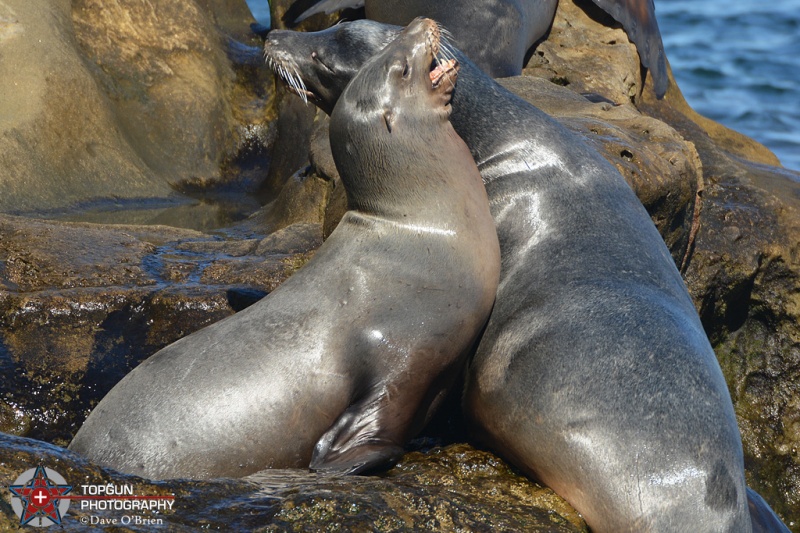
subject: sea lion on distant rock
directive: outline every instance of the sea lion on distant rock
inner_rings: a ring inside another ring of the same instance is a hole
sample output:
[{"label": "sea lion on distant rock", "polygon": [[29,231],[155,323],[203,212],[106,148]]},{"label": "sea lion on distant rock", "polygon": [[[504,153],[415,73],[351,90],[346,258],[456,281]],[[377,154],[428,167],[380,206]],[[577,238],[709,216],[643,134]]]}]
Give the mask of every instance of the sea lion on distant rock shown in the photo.
[{"label": "sea lion on distant rock", "polygon": [[270,467],[311,467],[316,470],[356,473],[387,465],[399,457],[405,444],[422,426],[457,377],[491,309],[499,276],[499,246],[482,181],[469,151],[448,122],[449,102],[456,76],[455,60],[431,67],[438,49],[438,27],[430,20],[412,24],[393,44],[365,65],[342,96],[332,118],[333,153],[347,192],[350,211],[308,264],[261,301],[235,315],[180,340],[151,357],[122,380],[95,408],[69,447],[103,466],[150,478],[242,476]]},{"label": "sea lion on distant rock", "polygon": [[404,0],[400,1],[366,0],[324,0],[302,14],[296,21],[299,22],[314,14],[322,12],[329,13],[348,7],[365,7],[366,18],[385,23],[403,26],[421,15],[433,19],[453,34],[461,49],[472,61],[493,77],[506,77],[520,74],[526,54],[533,44],[544,36],[550,28],[558,0],[468,0]]},{"label": "sea lion on distant rock", "polygon": [[[340,0],[322,0],[299,16],[297,23],[317,13],[331,13],[340,9],[364,7],[366,18],[387,24],[404,25],[419,16],[429,17],[439,22],[453,34],[457,45],[475,64],[493,77],[506,77],[520,74],[528,51],[536,43],[545,37],[551,26],[558,0]],[[591,0],[620,23],[632,42],[636,45],[642,65],[651,72],[657,97],[662,98],[666,92],[668,80],[664,50],[656,18],[653,0]]]},{"label": "sea lion on distant rock", "polygon": [[[746,490],[740,438],[728,390],[687,290],[660,235],[622,176],[603,158],[553,119],[498,85],[454,49],[462,66],[452,104],[451,123],[468,145],[484,178],[501,244],[502,272],[494,309],[469,371],[465,406],[478,436],[530,475],[544,481],[574,505],[594,531],[750,531],[751,521],[755,530],[787,531],[764,502]],[[276,61],[291,62],[314,101],[331,108],[336,102],[335,87],[345,85],[357,66],[379,50],[369,47],[392,38],[399,29],[369,21],[354,21],[318,33],[272,32],[264,49]]]}]

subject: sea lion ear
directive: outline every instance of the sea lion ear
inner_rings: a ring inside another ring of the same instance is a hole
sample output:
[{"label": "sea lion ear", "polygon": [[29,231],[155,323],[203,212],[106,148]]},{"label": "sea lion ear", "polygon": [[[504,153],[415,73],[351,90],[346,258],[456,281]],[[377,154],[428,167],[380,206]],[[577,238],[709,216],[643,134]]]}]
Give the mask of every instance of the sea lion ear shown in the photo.
[{"label": "sea lion ear", "polygon": [[392,131],[396,116],[393,109],[387,109],[389,108],[385,109],[383,115],[384,119],[388,132],[391,133]]}]

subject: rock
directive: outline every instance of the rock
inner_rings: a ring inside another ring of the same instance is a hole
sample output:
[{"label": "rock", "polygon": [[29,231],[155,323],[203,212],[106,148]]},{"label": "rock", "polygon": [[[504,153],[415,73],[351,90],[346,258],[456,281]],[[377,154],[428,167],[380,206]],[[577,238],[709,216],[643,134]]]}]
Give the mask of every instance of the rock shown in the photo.
[{"label": "rock", "polygon": [[259,243],[256,253],[260,255],[283,254],[302,253],[311,250],[316,250],[322,243],[322,228],[320,224],[298,223],[286,227],[269,235]]},{"label": "rock", "polygon": [[[175,188],[203,189],[241,179],[238,171],[235,176],[227,169],[237,169],[262,137],[246,134],[263,123],[271,94],[263,88],[264,73],[234,71],[225,53],[225,40],[214,24],[215,19],[231,24],[231,18],[201,7],[193,0],[177,3],[164,0],[107,5],[95,0],[38,3],[10,0],[0,7],[0,45],[5,59],[0,66],[0,91],[3,95],[0,125],[0,213],[39,213],[109,199],[134,201],[175,196]],[[239,18],[247,8],[242,0],[227,2],[239,5]]]},{"label": "rock", "polygon": [[800,198],[800,175],[751,163],[732,157],[718,149],[701,150],[708,185],[703,193],[697,238],[686,275],[686,280],[719,359],[733,398],[742,435],[750,484],[789,522],[800,524],[800,360]]},{"label": "rock", "polygon": [[322,224],[325,214],[325,206],[329,203],[328,199],[332,187],[330,181],[305,167],[286,180],[278,196],[271,202],[252,215],[246,220],[234,227],[228,229],[229,232],[246,234],[251,231],[270,232],[277,231],[290,225],[299,223]]},{"label": "rock", "polygon": [[277,116],[277,138],[272,148],[271,155],[271,162],[267,177],[261,184],[258,191],[260,197],[265,203],[274,200],[289,178],[300,169],[308,165],[309,140],[313,127],[316,109],[312,104],[308,104],[282,86],[278,91],[279,97],[276,102]]},{"label": "rock", "polygon": [[[619,24],[590,0],[568,0],[559,2],[552,28],[546,40],[538,45],[523,73],[527,75],[544,78],[582,94],[597,94],[617,104],[631,102],[637,105],[644,100],[656,100],[650,76],[643,81],[636,50]],[[731,130],[694,112],[684,100],[670,70],[670,85],[663,103],[697,124],[725,149],[756,162],[772,165],[778,165],[778,158],[762,145],[739,133]],[[674,127],[672,121],[664,121]]]},{"label": "rock", "polygon": [[[141,518],[162,519],[161,525],[172,531],[194,531],[198,529],[281,531],[376,531],[394,532],[414,530],[437,531],[579,532],[588,530],[582,519],[559,496],[513,472],[501,461],[490,454],[460,445],[407,454],[399,464],[382,477],[349,476],[324,476],[301,470],[278,470],[261,472],[240,480],[150,482],[136,477],[123,475],[91,465],[73,453],[39,441],[0,435],[0,484],[9,485],[22,473],[40,462],[62,475],[73,487],[72,494],[84,495],[83,485],[131,485],[135,495],[175,495],[173,510],[158,513],[140,512]],[[109,520],[137,512],[82,510],[74,500],[62,523],[64,531],[85,531],[81,521],[93,516]],[[11,531],[19,522],[7,506],[6,513],[0,513],[0,528]],[[151,531],[153,526],[138,526],[133,522],[126,531]],[[120,530],[118,525],[99,529],[111,531]]]},{"label": "rock", "polygon": [[0,143],[0,211],[19,212],[70,205],[96,196],[98,190],[106,191],[105,196],[149,198],[170,195],[169,182],[150,169],[127,141],[114,113],[113,105],[95,79],[80,49],[74,32],[69,2],[34,3],[23,0],[10,0],[0,5],[0,18],[5,28],[0,37],[4,59],[0,67],[0,91],[3,95]]},{"label": "rock", "polygon": [[47,221],[0,215],[0,367],[6,377],[0,384],[0,429],[66,444],[93,405],[134,366],[165,345],[239,310],[249,303],[271,291],[309,258],[321,241],[321,225],[301,225],[297,230],[253,239],[224,239],[194,231],[158,226],[108,226]]}]

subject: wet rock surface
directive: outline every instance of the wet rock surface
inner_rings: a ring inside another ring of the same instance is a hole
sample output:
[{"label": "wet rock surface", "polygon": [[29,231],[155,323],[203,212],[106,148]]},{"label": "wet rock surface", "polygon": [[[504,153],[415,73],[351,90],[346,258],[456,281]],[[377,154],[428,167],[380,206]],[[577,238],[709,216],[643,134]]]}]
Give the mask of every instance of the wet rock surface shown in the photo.
[{"label": "wet rock surface", "polygon": [[[275,471],[243,480],[153,483],[105,471],[49,443],[65,446],[93,405],[134,366],[166,344],[256,302],[307,261],[344,212],[346,199],[330,156],[325,119],[290,94],[275,99],[271,74],[254,62],[237,60],[226,35],[253,45],[246,8],[241,0],[197,0],[166,6],[162,0],[103,9],[94,0],[40,4],[10,0],[0,4],[0,44],[4,57],[0,81],[4,111],[0,123],[0,213],[34,213],[27,217],[0,215],[0,448],[0,474],[4,485],[42,461],[72,482],[133,483],[140,493],[176,494],[176,512],[163,516],[166,530],[348,530],[581,531],[586,526],[561,499],[514,473],[495,456],[461,445],[408,453],[400,464],[382,477],[323,478],[300,471]],[[618,168],[643,201],[681,268],[727,379],[742,430],[749,484],[761,493],[794,531],[800,531],[800,181],[799,174],[780,168],[768,149],[691,111],[673,81],[664,100],[655,100],[649,78],[643,81],[635,49],[618,25],[583,0],[561,1],[549,38],[538,46],[522,76],[500,82],[577,132]],[[210,190],[259,193],[265,205],[243,221],[246,213],[178,228],[193,212],[167,207],[156,216],[114,220],[126,225],[109,225],[105,214],[76,218],[97,224],[41,220],[38,216],[100,198],[187,201]],[[17,523],[3,491],[0,529],[13,529]],[[73,504],[63,528],[84,531],[77,506]],[[293,2],[273,1],[273,20],[281,21]]]},{"label": "wet rock surface", "polygon": [[0,215],[0,364],[5,379],[0,383],[0,426],[6,431],[66,445],[94,404],[133,367],[160,348],[196,330],[245,307],[271,291],[308,259],[321,242],[321,224],[292,225],[275,234],[232,239],[164,226],[118,226],[55,222]]}]

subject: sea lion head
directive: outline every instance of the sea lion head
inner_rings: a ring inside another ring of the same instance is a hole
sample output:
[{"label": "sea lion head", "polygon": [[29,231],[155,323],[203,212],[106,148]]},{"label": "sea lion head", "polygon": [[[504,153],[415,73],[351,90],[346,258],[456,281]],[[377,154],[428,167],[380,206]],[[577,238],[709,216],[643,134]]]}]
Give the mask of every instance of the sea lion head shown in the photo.
[{"label": "sea lion head", "polygon": [[370,20],[359,20],[351,22],[343,22],[325,30],[316,32],[299,32],[284,30],[274,30],[269,33],[264,46],[264,52],[267,63],[278,76],[286,83],[290,90],[319,107],[329,115],[348,83],[368,60],[396,37],[403,28],[378,23]]},{"label": "sea lion head", "polygon": [[340,125],[352,124],[357,131],[361,123],[368,122],[374,124],[382,121],[382,134],[389,135],[404,122],[422,122],[447,121],[450,113],[450,102],[455,88],[459,64],[442,42],[442,29],[432,19],[416,18],[387,46],[366,63],[345,89],[333,113],[332,120]]},{"label": "sea lion head", "polygon": [[420,18],[413,21],[388,45],[366,63],[348,85],[337,103],[331,116],[330,137],[334,159],[344,182],[350,208],[358,209],[364,206],[356,198],[387,196],[368,189],[397,187],[397,196],[401,195],[402,180],[391,179],[401,174],[408,175],[418,161],[431,162],[425,169],[415,170],[418,176],[434,171],[438,165],[449,164],[437,152],[449,138],[457,136],[449,123],[450,103],[455,87],[459,64],[442,40],[442,30],[433,20]]}]

